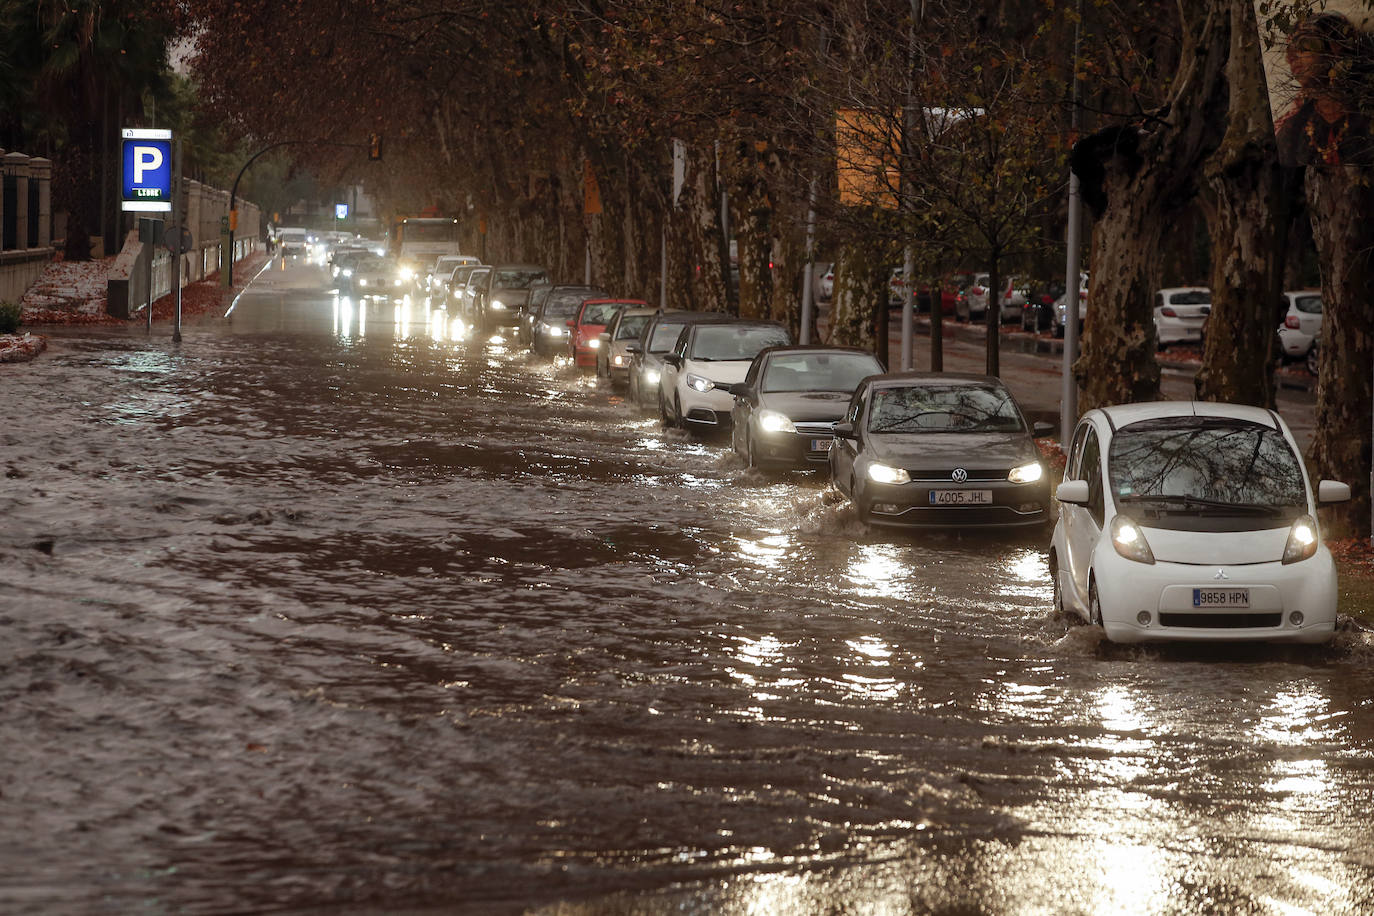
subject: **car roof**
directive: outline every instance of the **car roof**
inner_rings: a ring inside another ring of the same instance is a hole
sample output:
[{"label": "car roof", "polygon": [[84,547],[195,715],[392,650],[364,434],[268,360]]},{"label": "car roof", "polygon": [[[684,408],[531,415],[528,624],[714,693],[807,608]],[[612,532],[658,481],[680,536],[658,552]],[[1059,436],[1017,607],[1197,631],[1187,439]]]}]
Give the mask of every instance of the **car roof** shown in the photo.
[{"label": "car roof", "polygon": [[894,372],[870,376],[864,380],[862,384],[880,384],[890,387],[897,387],[903,384],[916,385],[924,383],[938,383],[946,385],[956,385],[963,384],[972,387],[980,385],[1001,387],[1006,388],[1002,380],[995,376],[981,375],[969,373],[911,371],[909,372]]},{"label": "car roof", "polygon": [[501,263],[492,265],[495,269],[502,270],[537,270],[544,271],[545,269],[542,265],[523,263]]},{"label": "car roof", "polygon": [[624,304],[635,304],[647,306],[647,303],[643,300],[606,297],[604,298],[597,298],[584,300],[583,305],[594,303],[599,304],[611,303]]},{"label": "car roof", "polygon": [[793,344],[768,347],[760,351],[759,355],[778,353],[807,352],[842,353],[854,353],[873,356],[877,358],[871,351],[858,347],[817,344]]},{"label": "car roof", "polygon": [[1183,401],[1153,401],[1104,407],[1088,412],[1099,414],[1106,418],[1114,429],[1147,419],[1196,416],[1243,420],[1278,429],[1275,413],[1265,408],[1245,405],[1215,402]]}]

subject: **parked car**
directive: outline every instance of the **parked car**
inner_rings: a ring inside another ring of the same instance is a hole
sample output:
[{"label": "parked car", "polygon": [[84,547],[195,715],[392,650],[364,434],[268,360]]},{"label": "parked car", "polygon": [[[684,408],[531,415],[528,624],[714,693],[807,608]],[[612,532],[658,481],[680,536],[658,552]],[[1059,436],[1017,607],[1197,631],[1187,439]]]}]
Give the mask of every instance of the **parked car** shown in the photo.
[{"label": "parked car", "polygon": [[[1053,322],[1052,332],[1056,338],[1064,338],[1068,319],[1068,298],[1066,293],[1062,293],[1055,301],[1052,314]],[[1087,315],[1089,304],[1088,277],[1085,272],[1080,278],[1077,330],[1081,332]]]},{"label": "parked car", "polygon": [[1323,304],[1320,290],[1308,289],[1283,292],[1284,316],[1282,325],[1278,328],[1281,356],[1285,361],[1305,360],[1319,342],[1323,316]]},{"label": "parked car", "polygon": [[660,418],[665,427],[679,427],[696,434],[729,429],[734,399],[729,387],[743,380],[756,355],[767,347],[792,344],[791,336],[782,325],[774,322],[730,319],[690,323],[683,328],[672,351],[664,356],[658,397]]},{"label": "parked car", "polygon": [[600,336],[601,344],[597,351],[597,378],[608,380],[614,388],[628,384],[631,355],[628,348],[639,340],[643,330],[657,312],[655,308],[646,307],[629,307],[619,310]]},{"label": "parked car", "polygon": [[1295,439],[1284,421],[1273,410],[1230,404],[1173,401],[1134,404],[1089,410],[1077,424],[1058,496],[1060,511],[1049,554],[1056,609],[1071,611],[1102,627],[1111,641],[1228,640],[1319,642],[1332,639],[1336,620],[1336,571],[1316,518],[1318,505],[1350,499],[1349,485],[1324,479],[1314,493]]},{"label": "parked car", "polygon": [[882,373],[884,368],[874,355],[862,349],[841,347],[801,346],[767,348],[757,355],[741,383],[732,387],[735,402],[731,412],[732,448],[750,467],[767,468],[826,467],[834,423],[842,416],[856,387],[868,376]]},{"label": "parked car", "polygon": [[574,364],[579,367],[597,367],[600,348],[604,345],[601,336],[609,324],[622,309],[648,306],[643,299],[585,299],[575,316],[566,323],[570,329],[569,342],[569,351]]},{"label": "parked car", "polygon": [[1050,424],[1029,424],[1009,390],[995,377],[950,373],[899,373],[870,377],[855,392],[841,421],[836,424],[828,461],[832,485],[850,500],[862,522],[879,526],[925,528],[1008,528],[1045,525],[1051,518],[1048,479],[1034,436],[1052,433]]},{"label": "parked car", "polygon": [[1154,324],[1159,348],[1162,349],[1170,344],[1200,342],[1202,338],[1202,328],[1210,312],[1211,300],[1210,290],[1205,287],[1177,287],[1158,290],[1154,296]]},{"label": "parked car", "polygon": [[589,299],[604,299],[609,297],[608,293],[599,287],[581,286],[551,286],[543,296],[543,300],[539,307],[529,318],[529,329],[527,333],[527,345],[532,352],[547,357],[566,351],[569,334],[568,320],[575,317],[583,302]]},{"label": "parked car", "polygon": [[961,321],[973,321],[982,318],[987,312],[989,274],[985,272],[959,275],[959,291],[956,296],[955,318]]},{"label": "parked car", "polygon": [[549,282],[544,267],[527,264],[505,264],[492,266],[476,288],[471,306],[474,324],[485,331],[502,326],[517,325],[519,313],[528,298],[531,287]]},{"label": "parked car", "polygon": [[1021,330],[1029,332],[1043,332],[1051,329],[1055,323],[1054,314],[1055,301],[1064,293],[1065,287],[1063,280],[1033,280],[1028,283],[1019,315]]},{"label": "parked car", "polygon": [[[817,296],[820,301],[829,301],[833,296],[835,274],[834,269],[834,263],[823,265],[819,278],[817,285]],[[818,268],[822,266],[818,264]]]},{"label": "parked car", "polygon": [[692,322],[722,319],[721,313],[708,313],[679,310],[659,311],[644,328],[639,340],[626,347],[630,362],[628,369],[629,398],[640,407],[651,408],[657,405],[664,357],[673,349],[684,326]]}]

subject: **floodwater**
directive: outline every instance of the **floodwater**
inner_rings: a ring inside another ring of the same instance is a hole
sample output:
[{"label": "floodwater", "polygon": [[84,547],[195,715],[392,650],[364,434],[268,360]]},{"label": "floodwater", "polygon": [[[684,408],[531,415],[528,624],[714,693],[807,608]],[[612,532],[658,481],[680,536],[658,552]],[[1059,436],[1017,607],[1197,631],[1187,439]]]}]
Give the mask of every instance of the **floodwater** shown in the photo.
[{"label": "floodwater", "polygon": [[360,305],[328,295],[315,268],[294,267],[261,275],[231,317],[188,324],[178,347],[166,332],[58,329],[48,355],[0,370],[0,911],[8,913],[445,912],[472,913],[1370,913],[1374,899],[1374,643],[1353,625],[1318,649],[1119,649],[1100,644],[1100,630],[1052,616],[1044,534],[1018,538],[885,535],[866,531],[817,477],[748,473],[724,445],[671,434],[589,376],[466,332],[423,306]]}]

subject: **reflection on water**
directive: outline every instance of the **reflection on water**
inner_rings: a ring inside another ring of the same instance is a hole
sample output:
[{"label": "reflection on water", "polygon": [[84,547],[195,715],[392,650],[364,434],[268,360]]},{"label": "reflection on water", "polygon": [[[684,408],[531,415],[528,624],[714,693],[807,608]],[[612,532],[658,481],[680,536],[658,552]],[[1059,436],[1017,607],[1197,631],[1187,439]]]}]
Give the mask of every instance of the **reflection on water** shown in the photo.
[{"label": "reflection on water", "polygon": [[27,406],[0,429],[0,563],[0,744],[7,843],[0,844],[0,911],[387,910],[471,901],[475,909],[600,912],[1151,912],[1370,911],[1368,764],[1374,733],[1363,725],[1374,676],[1337,656],[1100,651],[1092,641],[1057,646],[1042,543],[865,532],[816,476],[752,477],[720,442],[670,432],[566,362],[538,360],[502,333],[483,335],[427,302],[295,296],[285,287],[240,302],[231,325],[192,326],[182,347],[106,330],[71,330],[46,359],[4,376],[6,395]]}]

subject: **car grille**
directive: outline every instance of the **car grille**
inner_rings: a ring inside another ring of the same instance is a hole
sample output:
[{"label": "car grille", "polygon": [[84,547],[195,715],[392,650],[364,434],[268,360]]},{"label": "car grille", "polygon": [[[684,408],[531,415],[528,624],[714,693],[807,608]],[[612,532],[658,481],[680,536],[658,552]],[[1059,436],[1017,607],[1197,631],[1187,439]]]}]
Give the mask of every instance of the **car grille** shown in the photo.
[{"label": "car grille", "polygon": [[834,421],[827,421],[825,422],[796,422],[794,425],[799,435],[821,437],[830,437],[833,433]]},{"label": "car grille", "polygon": [[959,527],[968,526],[990,526],[1022,523],[1045,515],[1043,510],[1023,514],[1008,506],[971,506],[967,507],[913,507],[896,514],[871,512],[869,518],[875,522],[888,521],[902,525]]},{"label": "car grille", "polygon": [[[909,473],[912,480],[945,482],[951,480],[954,467],[928,468],[910,470]],[[965,468],[968,481],[1005,481],[1011,469],[1007,468]]]},{"label": "car grille", "polygon": [[1163,626],[1187,628],[1230,629],[1275,628],[1281,625],[1282,613],[1160,613],[1160,621]]},{"label": "car grille", "polygon": [[719,422],[715,411],[705,408],[693,408],[688,411],[687,418],[693,422],[715,424]]}]

